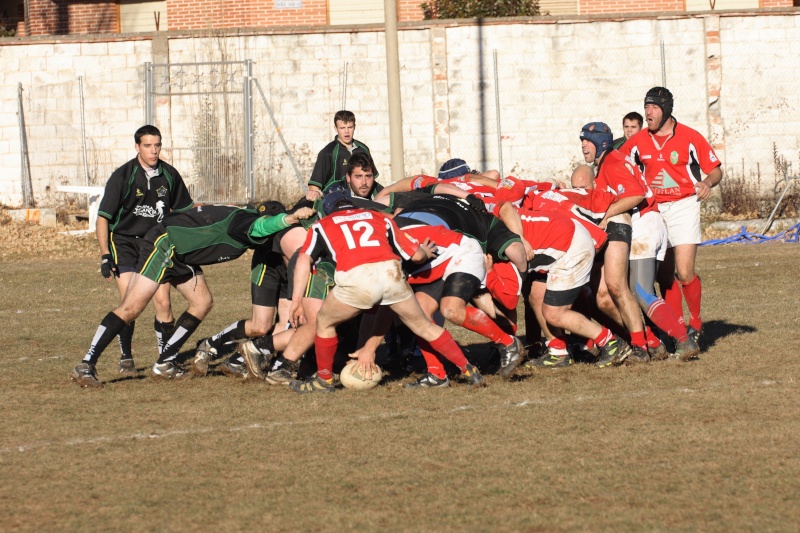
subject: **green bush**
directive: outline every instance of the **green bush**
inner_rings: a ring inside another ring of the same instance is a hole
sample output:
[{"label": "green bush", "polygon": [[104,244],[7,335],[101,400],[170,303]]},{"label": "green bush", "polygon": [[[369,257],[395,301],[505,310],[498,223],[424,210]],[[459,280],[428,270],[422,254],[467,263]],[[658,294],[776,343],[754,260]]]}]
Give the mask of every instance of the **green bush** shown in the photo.
[{"label": "green bush", "polygon": [[432,0],[431,2],[421,4],[425,19],[484,18],[527,16],[536,16],[541,14],[538,0]]}]

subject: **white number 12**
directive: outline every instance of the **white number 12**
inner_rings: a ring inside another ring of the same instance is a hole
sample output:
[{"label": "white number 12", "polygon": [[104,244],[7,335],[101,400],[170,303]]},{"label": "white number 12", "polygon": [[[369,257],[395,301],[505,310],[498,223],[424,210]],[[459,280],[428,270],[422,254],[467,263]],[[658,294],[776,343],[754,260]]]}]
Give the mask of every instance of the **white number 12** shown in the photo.
[{"label": "white number 12", "polygon": [[[380,245],[379,241],[370,239],[374,231],[372,226],[366,222],[362,221],[353,224],[353,230],[361,233],[358,246],[363,248],[368,247],[375,247]],[[356,249],[356,243],[348,225],[344,224],[340,226],[349,249]]]}]

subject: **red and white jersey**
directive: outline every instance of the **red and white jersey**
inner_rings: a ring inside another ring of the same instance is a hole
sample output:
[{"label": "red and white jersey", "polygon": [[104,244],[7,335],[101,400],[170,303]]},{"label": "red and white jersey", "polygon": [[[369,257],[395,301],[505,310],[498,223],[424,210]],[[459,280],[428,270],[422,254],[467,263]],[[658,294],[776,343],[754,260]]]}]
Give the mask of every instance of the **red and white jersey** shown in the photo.
[{"label": "red and white jersey", "polygon": [[430,176],[420,175],[414,178],[411,183],[411,189],[416,190],[433,185],[442,184],[450,184],[464,191],[468,194],[472,194],[484,201],[484,203],[494,205],[494,196],[497,188],[477,182],[469,181],[471,175],[468,174],[463,176],[441,180]]},{"label": "red and white jersey", "polygon": [[441,226],[433,226],[425,224],[404,227],[403,231],[418,241],[423,242],[428,239],[435,243],[437,256],[430,261],[423,264],[416,270],[409,274],[408,279],[409,284],[427,284],[442,279],[450,262],[461,243],[464,235]]},{"label": "red and white jersey", "polygon": [[337,271],[343,272],[360,265],[391,260],[410,259],[418,249],[419,242],[398,228],[392,219],[379,212],[360,209],[349,209],[335,212],[321,219],[310,227],[308,234],[299,252],[309,254],[315,261],[325,254],[329,255],[336,264]]},{"label": "red and white jersey", "polygon": [[632,158],[626,156],[618,150],[611,150],[606,153],[600,165],[595,181],[595,189],[605,190],[613,194],[619,199],[644,195],[645,199],[633,209],[633,213],[645,213],[657,209],[655,195],[649,187],[639,169]]},{"label": "red and white jersey", "polygon": [[516,309],[517,304],[521,293],[522,281],[520,274],[516,267],[511,262],[494,262],[492,268],[487,272],[486,281],[486,286],[492,297],[507,309]]},{"label": "red and white jersey", "polygon": [[[595,199],[594,190],[590,191],[585,189],[561,189],[542,192],[538,194],[526,195],[523,205],[523,210],[548,212],[555,211],[566,215],[580,223],[591,235],[596,252],[600,250],[607,241],[607,233],[589,219],[583,210],[579,208],[578,203],[591,206],[593,201],[605,204],[609,197],[614,198],[610,193],[598,192]],[[602,219],[607,208],[607,204],[599,218]]]},{"label": "red and white jersey", "polygon": [[694,187],[702,178],[701,171],[706,174],[721,164],[713,149],[704,137],[694,129],[676,122],[673,133],[664,139],[657,138],[645,128],[630,138],[619,150],[630,156],[643,166],[645,180],[655,194],[658,203],[671,202],[697,194]]},{"label": "red and white jersey", "polygon": [[523,237],[529,242],[535,253],[534,257],[529,263],[529,269],[544,273],[548,271],[551,265],[565,254],[571,245],[576,226],[572,218],[568,215],[558,211],[535,211],[521,210],[520,214],[523,230]]}]

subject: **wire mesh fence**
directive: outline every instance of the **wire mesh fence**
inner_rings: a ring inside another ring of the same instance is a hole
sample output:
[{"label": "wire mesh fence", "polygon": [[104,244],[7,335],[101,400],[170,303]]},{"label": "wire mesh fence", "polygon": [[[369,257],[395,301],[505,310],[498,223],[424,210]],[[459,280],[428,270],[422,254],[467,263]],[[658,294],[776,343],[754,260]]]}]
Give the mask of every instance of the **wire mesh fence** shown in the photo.
[{"label": "wire mesh fence", "polygon": [[[475,25],[438,29],[438,36],[419,31],[417,37],[405,37],[404,46],[417,46],[417,53],[401,55],[400,67],[405,175],[434,173],[448,157],[464,158],[476,170],[494,169],[528,179],[563,177],[582,160],[578,135],[583,123],[605,121],[619,137],[624,114],[642,110],[644,92],[651,86],[666,84],[675,96],[675,117],[728,148],[723,160],[726,170],[771,191],[776,181],[797,173],[798,139],[785,129],[762,135],[779,119],[787,124],[800,123],[800,102],[789,90],[769,91],[770,79],[756,73],[751,83],[728,83],[722,86],[723,99],[709,91],[709,58],[697,42],[703,42],[703,25],[685,23],[686,31],[658,35],[642,31],[633,39],[608,40],[604,24],[562,24],[551,30],[540,25],[522,39]],[[147,69],[138,65],[138,95],[121,98],[116,73],[92,74],[67,82],[23,87],[23,99],[33,192],[40,203],[46,188],[61,184],[102,185],[115,168],[134,156],[132,133],[147,119],[163,131],[163,158],[181,171],[197,202],[238,202],[269,197],[291,202],[302,194],[320,149],[334,138],[333,114],[344,107],[357,114],[356,138],[369,145],[384,184],[390,181],[390,142],[386,65],[381,33],[373,33],[361,48],[335,47],[319,36],[302,52],[286,46],[277,53],[264,35],[245,39],[194,39],[183,47],[196,55],[182,54],[179,44],[171,44],[172,64],[154,66],[147,79]],[[722,66],[724,72],[737,74],[746,67],[744,51],[727,51]],[[757,141],[764,148],[741,155]],[[210,61],[191,63],[188,57],[204,57]],[[299,47],[302,37],[286,36]],[[782,53],[776,46],[776,62]]]}]

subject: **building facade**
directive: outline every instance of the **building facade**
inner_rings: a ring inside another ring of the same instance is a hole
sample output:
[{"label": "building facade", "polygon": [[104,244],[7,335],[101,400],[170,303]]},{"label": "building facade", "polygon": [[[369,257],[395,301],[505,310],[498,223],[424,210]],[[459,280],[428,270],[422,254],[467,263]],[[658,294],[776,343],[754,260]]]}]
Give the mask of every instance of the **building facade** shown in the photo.
[{"label": "building facade", "polygon": [[[327,26],[382,23],[384,19],[384,0],[253,0],[244,2],[240,0],[115,0],[111,1],[93,0],[0,0],[1,23],[8,28],[16,28],[17,36],[26,36],[105,33],[132,33],[171,30],[196,30],[296,26]],[[540,0],[541,12],[554,16],[637,13],[784,8],[800,5],[800,0]],[[419,21],[423,19],[420,0],[396,0],[399,22]]]}]

